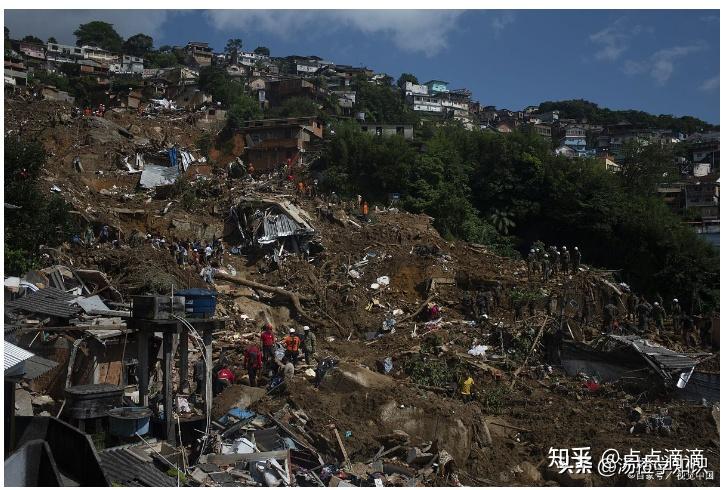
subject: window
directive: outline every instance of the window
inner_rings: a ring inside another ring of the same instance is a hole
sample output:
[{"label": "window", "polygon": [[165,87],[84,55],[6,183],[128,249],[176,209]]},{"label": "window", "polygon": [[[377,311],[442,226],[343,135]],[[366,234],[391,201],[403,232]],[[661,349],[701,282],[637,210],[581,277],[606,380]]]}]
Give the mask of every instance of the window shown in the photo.
[{"label": "window", "polygon": [[398,126],[396,129],[396,133],[399,135],[403,135],[404,133],[404,127]]}]

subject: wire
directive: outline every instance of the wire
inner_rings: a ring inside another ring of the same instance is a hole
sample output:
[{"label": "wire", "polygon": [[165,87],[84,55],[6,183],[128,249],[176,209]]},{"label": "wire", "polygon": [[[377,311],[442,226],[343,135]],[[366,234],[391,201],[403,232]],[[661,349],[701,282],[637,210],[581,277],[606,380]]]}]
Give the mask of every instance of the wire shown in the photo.
[{"label": "wire", "polygon": [[[193,325],[185,319],[176,315],[171,316],[184,325],[191,333],[190,338],[199,343],[198,347],[207,369],[211,369],[210,359],[206,359],[205,345],[203,339]],[[202,444],[200,454],[203,454],[210,435],[211,421],[211,411],[206,409],[206,430],[205,430]]]}]

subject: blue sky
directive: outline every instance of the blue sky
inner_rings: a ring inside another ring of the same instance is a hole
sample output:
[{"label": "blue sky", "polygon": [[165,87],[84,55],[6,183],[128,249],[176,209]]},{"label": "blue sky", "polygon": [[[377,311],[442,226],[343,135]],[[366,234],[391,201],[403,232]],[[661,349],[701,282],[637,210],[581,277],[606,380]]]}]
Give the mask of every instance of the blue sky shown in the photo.
[{"label": "blue sky", "polygon": [[340,64],[362,65],[396,76],[403,72],[414,73],[422,82],[432,78],[448,80],[453,88],[470,88],[474,98],[486,105],[517,109],[546,100],[584,98],[613,109],[639,109],[657,114],[692,115],[719,124],[720,70],[719,10],[657,11],[490,10],[486,11],[309,11],[272,10],[200,11],[87,11],[33,11],[5,10],[5,23],[14,39],[31,33],[42,38],[54,36],[61,42],[74,43],[73,31],[80,23],[98,19],[113,23],[124,38],[142,31],[153,36],[156,45],[183,45],[189,40],[207,41],[220,51],[229,37],[241,37],[247,50],[265,44],[275,56],[315,54]]}]

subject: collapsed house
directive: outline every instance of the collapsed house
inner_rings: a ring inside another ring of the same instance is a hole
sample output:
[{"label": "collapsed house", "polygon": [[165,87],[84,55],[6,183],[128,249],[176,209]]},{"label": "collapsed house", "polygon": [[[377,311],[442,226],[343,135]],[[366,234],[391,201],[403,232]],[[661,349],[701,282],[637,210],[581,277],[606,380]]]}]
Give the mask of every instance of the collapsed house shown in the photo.
[{"label": "collapsed house", "polygon": [[225,224],[224,235],[227,242],[237,245],[241,248],[250,250],[259,249],[273,249],[275,257],[280,256],[286,251],[292,253],[312,253],[317,245],[313,242],[317,233],[310,223],[311,217],[302,209],[286,200],[241,198],[238,204],[231,208]]},{"label": "collapsed house", "polygon": [[206,162],[205,157],[197,159],[189,150],[172,147],[154,152],[136,153],[132,162],[129,162],[129,157],[124,158],[124,163],[129,173],[141,173],[139,184],[142,189],[151,189],[172,185],[184,173],[188,172],[190,167],[194,163],[202,164]]},{"label": "collapsed house", "polygon": [[582,374],[596,379],[600,382],[611,382],[618,381],[630,386],[637,387],[643,391],[650,389],[675,391],[685,389],[697,365],[712,354],[702,353],[682,353],[671,350],[649,340],[636,336],[607,335],[601,337],[590,345],[579,342],[563,341],[560,348],[560,361],[566,373],[571,376]]}]

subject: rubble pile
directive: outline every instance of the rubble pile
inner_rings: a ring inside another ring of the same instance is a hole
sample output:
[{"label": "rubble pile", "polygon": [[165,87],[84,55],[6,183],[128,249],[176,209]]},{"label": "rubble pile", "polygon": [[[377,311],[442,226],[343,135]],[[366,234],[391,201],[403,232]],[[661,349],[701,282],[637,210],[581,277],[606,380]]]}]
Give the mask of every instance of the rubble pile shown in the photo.
[{"label": "rubble pile", "polygon": [[[590,446],[595,461],[607,448],[642,450],[681,447],[704,449],[712,470],[718,475],[718,345],[685,346],[669,322],[661,332],[638,332],[626,312],[627,289],[610,273],[586,266],[546,281],[529,273],[525,261],[499,256],[478,245],[443,240],[429,217],[381,207],[363,217],[358,204],[323,195],[300,195],[282,175],[270,174],[231,179],[223,167],[177,154],[181,166],[214,191],[196,194],[188,207],[174,190],[143,189],[141,174],[174,145],[193,156],[199,132],[178,115],[117,113],[78,121],[62,115],[71,107],[57,103],[6,101],[6,132],[33,130],[48,150],[47,178],[73,206],[89,235],[47,253],[47,267],[5,281],[5,337],[46,362],[46,371],[16,384],[16,414],[67,417],[66,388],[108,385],[120,387],[121,407],[141,406],[139,328],[134,327],[134,295],[168,295],[199,288],[213,293],[214,317],[225,325],[209,334],[211,345],[193,330],[175,338],[168,352],[188,350],[187,364],[170,363],[177,446],[166,444],[156,426],[167,422],[161,402],[162,333],[152,336],[145,356],[150,357],[149,414],[137,417],[149,424],[142,436],[116,440],[83,422],[93,438],[109,484],[177,484],[199,486],[359,486],[612,484],[598,476],[562,474],[548,469],[548,448]],[[316,336],[317,350],[308,360],[301,356],[291,375],[279,383],[263,368],[252,387],[244,358],[246,347],[258,343],[267,323],[276,339],[272,355],[279,360],[286,355],[280,339],[307,326]],[[214,372],[212,410],[205,409],[202,371],[209,344]],[[604,307],[613,302],[621,312],[614,335],[603,334]],[[118,462],[130,459],[132,472],[118,471]],[[230,371],[222,390],[216,385],[223,369]],[[185,312],[193,311],[192,293],[186,291]],[[175,323],[174,306],[165,321]]]}]

